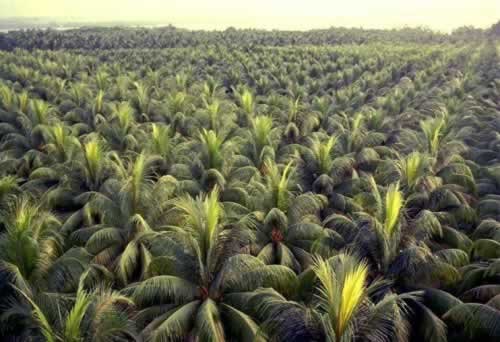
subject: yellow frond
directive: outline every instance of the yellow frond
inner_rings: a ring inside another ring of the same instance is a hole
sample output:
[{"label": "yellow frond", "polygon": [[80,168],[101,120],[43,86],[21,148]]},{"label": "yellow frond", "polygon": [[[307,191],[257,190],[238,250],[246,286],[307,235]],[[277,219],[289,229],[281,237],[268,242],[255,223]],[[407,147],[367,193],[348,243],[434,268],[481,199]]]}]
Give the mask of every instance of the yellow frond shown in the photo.
[{"label": "yellow frond", "polygon": [[406,185],[410,188],[414,186],[417,182],[420,177],[422,176],[426,166],[427,160],[426,155],[422,153],[418,152],[413,152],[400,162],[402,172],[404,173],[406,180]]},{"label": "yellow frond", "polygon": [[403,206],[403,198],[402,194],[399,190],[399,182],[390,185],[388,190],[386,194],[385,203],[385,219],[384,226],[385,230],[388,235],[392,235],[395,227],[398,222],[400,214],[401,209]]},{"label": "yellow frond", "polygon": [[362,302],[366,294],[366,289],[365,285],[368,271],[368,267],[364,262],[357,265],[345,275],[344,281],[341,294],[341,300],[337,323],[337,334],[341,336],[353,315],[353,314]]}]

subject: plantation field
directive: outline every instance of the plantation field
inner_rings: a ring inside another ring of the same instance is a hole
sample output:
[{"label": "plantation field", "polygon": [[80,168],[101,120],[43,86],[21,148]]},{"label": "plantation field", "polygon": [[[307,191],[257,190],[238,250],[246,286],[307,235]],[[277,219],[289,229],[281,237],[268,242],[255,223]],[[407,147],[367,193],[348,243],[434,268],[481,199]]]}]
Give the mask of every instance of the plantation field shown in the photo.
[{"label": "plantation field", "polygon": [[0,328],[0,341],[496,341],[500,340],[500,49],[497,41],[483,37],[473,40],[417,31],[252,32],[233,30],[219,35],[215,32],[89,30],[23,31],[0,34]]}]

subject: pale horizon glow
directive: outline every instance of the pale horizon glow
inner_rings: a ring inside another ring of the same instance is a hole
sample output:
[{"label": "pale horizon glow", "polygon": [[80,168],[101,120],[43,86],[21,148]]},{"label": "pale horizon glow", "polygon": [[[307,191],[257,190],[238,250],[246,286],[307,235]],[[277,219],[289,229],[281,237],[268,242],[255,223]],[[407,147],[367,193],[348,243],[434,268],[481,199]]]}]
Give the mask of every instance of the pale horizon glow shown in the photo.
[{"label": "pale horizon glow", "polygon": [[0,0],[0,19],[10,17],[57,17],[63,19],[74,19],[94,21],[153,21],[193,29],[224,29],[228,27],[297,30],[326,28],[334,26],[390,29],[407,26],[412,27],[420,26],[447,32],[461,26],[474,26],[480,28],[487,28],[500,19],[500,0],[415,0],[411,1],[395,0],[352,0],[348,1],[330,0],[213,0],[209,1],[183,0],[84,0]]}]

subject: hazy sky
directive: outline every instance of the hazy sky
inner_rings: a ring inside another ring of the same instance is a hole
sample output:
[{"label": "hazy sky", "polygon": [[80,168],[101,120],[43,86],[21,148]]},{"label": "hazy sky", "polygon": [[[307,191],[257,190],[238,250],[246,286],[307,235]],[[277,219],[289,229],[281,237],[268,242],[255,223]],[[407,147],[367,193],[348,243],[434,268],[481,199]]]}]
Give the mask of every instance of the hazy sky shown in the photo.
[{"label": "hazy sky", "polygon": [[223,29],[229,26],[242,27],[253,27],[271,29],[305,29],[338,26],[378,28],[389,28],[405,26],[425,26],[435,29],[447,31],[453,28],[464,25],[473,25],[477,27],[487,27],[500,19],[500,0],[279,0],[112,0],[0,0],[0,17],[23,16],[77,17],[86,19],[103,20],[163,20],[167,23],[189,28]]}]

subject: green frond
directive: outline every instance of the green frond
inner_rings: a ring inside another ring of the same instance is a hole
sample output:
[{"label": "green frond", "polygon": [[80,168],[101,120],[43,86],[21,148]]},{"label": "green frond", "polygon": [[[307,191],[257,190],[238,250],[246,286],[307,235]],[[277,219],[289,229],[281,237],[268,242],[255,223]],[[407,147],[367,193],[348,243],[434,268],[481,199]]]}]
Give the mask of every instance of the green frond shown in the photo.
[{"label": "green frond", "polygon": [[126,134],[131,126],[135,121],[133,108],[131,106],[129,102],[120,102],[119,104],[115,104],[113,108],[113,115],[116,119],[118,123],[121,130],[122,134]]},{"label": "green frond", "polygon": [[79,290],[77,293],[76,299],[74,304],[65,321],[64,328],[64,332],[63,337],[64,341],[73,342],[80,342],[82,339],[82,324],[83,320],[88,308],[91,303],[92,299],[91,295],[90,295],[83,290]]},{"label": "green frond", "polygon": [[271,117],[267,116],[258,116],[252,119],[252,130],[254,141],[256,145],[258,154],[265,145],[269,144],[270,140],[270,136],[273,128],[273,122]]},{"label": "green frond", "polygon": [[169,157],[172,150],[171,137],[170,127],[153,123],[152,126],[152,135],[151,148],[150,146],[151,153],[157,154],[165,158]]},{"label": "green frond", "polygon": [[378,186],[375,180],[372,176],[369,176],[368,179],[371,192],[371,196],[373,196],[375,208],[375,212],[377,216],[383,219],[381,216],[383,215],[384,205]]},{"label": "green frond", "polygon": [[33,124],[36,125],[47,125],[49,122],[49,116],[51,113],[52,109],[51,105],[43,100],[39,99],[36,99],[31,101],[31,106],[32,112],[34,116]]},{"label": "green frond", "polygon": [[333,150],[337,142],[337,137],[332,136],[325,142],[321,142],[318,140],[313,141],[313,144],[311,148],[318,163],[320,174],[329,174],[332,168],[334,162],[333,157]]},{"label": "green frond", "polygon": [[452,324],[456,326],[465,328],[466,333],[468,333],[471,338],[478,338],[488,336],[500,336],[500,311],[486,305],[474,303],[464,303],[454,307],[443,316],[444,321]]},{"label": "green frond", "polygon": [[193,328],[196,319],[196,315],[201,303],[197,300],[188,303],[174,310],[168,316],[152,333],[149,337],[149,340],[156,342],[173,341],[183,341],[189,334]]},{"label": "green frond", "polygon": [[83,149],[85,164],[86,169],[88,174],[90,185],[94,186],[100,182],[101,178],[101,170],[103,166],[104,160],[104,150],[101,141],[95,138],[83,144]]},{"label": "green frond", "polygon": [[231,306],[224,303],[219,304],[221,312],[221,317],[227,322],[226,327],[230,330],[231,336],[237,336],[240,341],[245,342],[254,342],[260,328],[257,324],[251,317],[244,313]]},{"label": "green frond", "polygon": [[216,303],[212,299],[208,298],[201,304],[198,310],[196,317],[195,329],[197,337],[202,340],[218,342],[225,342],[225,337],[224,330],[222,324],[220,313]]},{"label": "green frond", "polygon": [[134,273],[137,269],[139,262],[139,255],[140,253],[138,244],[134,241],[129,242],[120,256],[118,263],[116,272],[117,276],[123,284],[128,284]]},{"label": "green frond", "polygon": [[174,303],[179,304],[186,303],[195,299],[199,293],[197,286],[186,280],[178,277],[165,275],[150,278],[145,280],[135,287],[132,296],[134,302],[143,307],[149,305],[161,303]]},{"label": "green frond", "polygon": [[201,249],[204,260],[208,258],[209,254],[215,243],[220,230],[219,224],[224,214],[224,209],[222,205],[219,201],[219,190],[216,186],[209,194],[194,199],[190,196],[186,196],[176,199],[174,202],[175,207],[181,212],[183,224],[193,235],[197,240]]},{"label": "green frond", "polygon": [[480,258],[484,259],[495,258],[500,258],[500,242],[490,239],[481,239],[474,241],[472,246],[470,254],[472,259]]},{"label": "green frond", "polygon": [[217,169],[221,169],[223,161],[222,150],[221,150],[223,142],[221,138],[215,132],[211,130],[207,131],[208,130],[203,129],[200,135],[201,142],[203,143],[203,147],[207,157],[207,163],[208,161],[207,168],[210,169],[212,168]]},{"label": "green frond", "polygon": [[1,200],[2,201],[7,194],[12,193],[18,189],[18,179],[14,176],[5,176],[0,178],[0,202]]},{"label": "green frond", "polygon": [[35,320],[43,335],[47,342],[57,342],[59,339],[48,320],[48,319],[44,313],[38,305],[26,294],[21,290],[16,288],[17,291],[29,302],[33,309],[33,315]]},{"label": "green frond", "polygon": [[442,118],[432,118],[425,121],[420,122],[420,126],[422,130],[427,141],[427,145],[428,151],[432,156],[436,156],[438,152],[443,132],[445,125],[445,120]]},{"label": "green frond", "polygon": [[332,316],[337,314],[334,309],[337,304],[338,292],[337,294],[339,284],[337,282],[335,272],[328,261],[318,256],[314,264],[314,273],[319,280],[321,284],[319,290],[320,295],[323,302],[323,309],[327,312],[329,312]]},{"label": "green frond", "polygon": [[206,238],[206,245],[211,246],[213,242],[218,231],[218,226],[220,219],[222,215],[222,207],[219,201],[219,191],[216,186],[205,199],[204,204],[204,210],[206,217],[206,231],[207,229]]},{"label": "green frond", "polygon": [[413,152],[400,161],[400,167],[405,178],[406,185],[410,190],[416,185],[419,179],[423,176],[426,169],[428,165],[428,159],[426,155],[422,153],[418,152]]},{"label": "green frond", "polygon": [[249,115],[250,115],[254,114],[255,106],[255,102],[254,97],[251,92],[247,89],[246,88],[240,96],[241,105],[245,112]]}]

